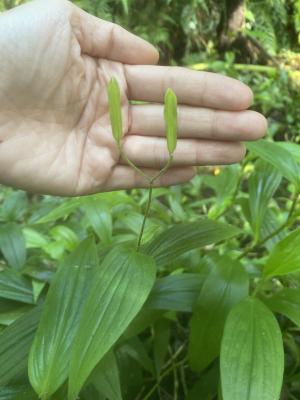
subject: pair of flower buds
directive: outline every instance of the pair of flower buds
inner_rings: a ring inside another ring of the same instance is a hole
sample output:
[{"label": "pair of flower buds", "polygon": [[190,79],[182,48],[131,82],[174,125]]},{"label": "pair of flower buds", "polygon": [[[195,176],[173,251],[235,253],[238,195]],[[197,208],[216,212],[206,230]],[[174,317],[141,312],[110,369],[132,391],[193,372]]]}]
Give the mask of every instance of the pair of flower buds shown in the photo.
[{"label": "pair of flower buds", "polygon": [[[166,130],[167,146],[170,158],[172,157],[177,145],[177,129],[178,125],[177,118],[177,98],[175,94],[172,89],[167,89],[165,94],[164,105],[164,115]],[[123,134],[122,114],[121,105],[121,98],[120,87],[116,79],[112,78],[108,86],[108,93],[109,107],[110,119],[112,128],[112,132],[119,149],[121,149],[121,142]]]}]

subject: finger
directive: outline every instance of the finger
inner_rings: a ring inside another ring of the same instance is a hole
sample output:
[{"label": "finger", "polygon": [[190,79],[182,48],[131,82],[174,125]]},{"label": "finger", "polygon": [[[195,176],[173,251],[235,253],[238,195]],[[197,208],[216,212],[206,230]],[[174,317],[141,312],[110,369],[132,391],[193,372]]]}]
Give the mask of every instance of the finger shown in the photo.
[{"label": "finger", "polygon": [[[227,142],[203,140],[183,139],[178,141],[177,147],[174,154],[173,167],[195,166],[208,165],[223,165],[235,163],[241,161],[245,155],[245,146],[239,142]],[[140,167],[155,168],[161,168],[167,163],[169,156],[167,149],[166,140],[162,138],[158,138],[132,135],[127,137],[124,143],[124,151],[130,160]],[[126,161],[121,162],[126,163]]]},{"label": "finger", "polygon": [[[130,167],[120,165],[115,168],[113,173],[110,179],[107,183],[105,189],[109,191],[114,190],[118,190],[134,188],[145,188],[149,187],[149,182]],[[186,167],[184,168],[172,168],[154,182],[154,187],[169,186],[187,182],[195,176],[195,169],[190,167]],[[149,176],[152,177],[158,174],[159,170],[151,169],[143,169],[144,173]]]},{"label": "finger", "polygon": [[83,53],[93,57],[103,58],[129,64],[156,64],[159,57],[157,50],[151,44],[127,31],[120,26],[100,19],[87,13],[79,8],[74,6],[71,21],[74,31],[82,49]]},{"label": "finger", "polygon": [[[267,121],[261,114],[250,110],[238,112],[224,111],[202,108],[186,106],[178,106],[178,133],[181,138],[209,139],[213,140],[236,141],[246,141],[257,140],[265,135],[267,127]],[[166,134],[163,105],[157,105],[132,105],[130,108],[131,121],[129,134],[139,135],[164,137]]]},{"label": "finger", "polygon": [[187,68],[175,67],[147,66],[133,66],[127,65],[125,68],[126,76],[131,100],[137,100],[153,102],[163,102],[164,96],[167,88],[172,88],[175,92],[180,103],[182,104],[237,111],[246,109],[252,104],[253,96],[252,92],[248,86],[234,79],[217,74],[206,72],[198,72]]}]

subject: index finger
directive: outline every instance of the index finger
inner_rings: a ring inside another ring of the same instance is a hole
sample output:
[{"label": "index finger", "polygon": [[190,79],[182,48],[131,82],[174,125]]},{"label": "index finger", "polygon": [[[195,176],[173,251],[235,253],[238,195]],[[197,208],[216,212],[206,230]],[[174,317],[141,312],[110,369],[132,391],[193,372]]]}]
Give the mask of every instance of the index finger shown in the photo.
[{"label": "index finger", "polygon": [[238,111],[247,109],[252,104],[253,96],[251,89],[240,81],[218,74],[207,72],[199,72],[187,68],[140,65],[126,65],[125,70],[130,100],[137,100],[151,102],[162,103],[164,98],[165,92],[168,88],[172,88],[176,94],[180,104],[205,107],[231,111]]},{"label": "index finger", "polygon": [[93,57],[103,58],[129,64],[156,64],[159,57],[157,50],[149,43],[141,38],[129,32],[120,26],[116,24],[98,18],[84,11],[78,7],[72,4],[71,24],[73,25],[75,35],[80,44],[83,53]]}]

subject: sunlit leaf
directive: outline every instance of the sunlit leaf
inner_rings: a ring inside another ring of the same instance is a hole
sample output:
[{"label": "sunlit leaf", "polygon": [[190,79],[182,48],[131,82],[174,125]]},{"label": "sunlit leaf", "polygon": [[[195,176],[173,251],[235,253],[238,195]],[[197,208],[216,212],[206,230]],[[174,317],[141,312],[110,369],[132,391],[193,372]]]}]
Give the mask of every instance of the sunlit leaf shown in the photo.
[{"label": "sunlit leaf", "polygon": [[285,142],[277,142],[279,145],[285,149],[290,152],[290,153],[294,158],[296,162],[300,163],[300,144],[293,143],[284,141]]},{"label": "sunlit leaf", "polygon": [[261,227],[266,216],[267,210],[269,203],[278,187],[281,181],[281,175],[271,164],[263,162],[258,162],[256,166],[254,173],[250,175],[249,182],[249,206],[250,210],[251,224],[254,234],[256,240],[260,239]]},{"label": "sunlit leaf", "polygon": [[285,275],[290,273],[295,272],[300,270],[300,227],[292,232],[287,236],[275,245],[268,258],[265,264],[264,271],[264,276],[269,277],[277,275]]},{"label": "sunlit leaf", "polygon": [[106,256],[96,273],[80,322],[78,331],[73,345],[69,381],[69,400],[75,400],[80,390],[93,369],[122,334],[141,308],[147,298],[155,280],[155,266],[152,258],[124,247],[116,247]]},{"label": "sunlit leaf", "polygon": [[76,234],[73,230],[68,227],[64,225],[56,225],[49,231],[49,235],[56,241],[63,245],[64,248],[71,251],[74,250],[79,243],[79,240]]},{"label": "sunlit leaf", "polygon": [[224,400],[256,400],[260,399],[269,400],[279,400],[283,380],[284,358],[283,345],[280,328],[275,318],[269,309],[257,299],[253,298],[248,298],[236,306],[230,313],[226,322],[221,352],[221,370],[222,392]]},{"label": "sunlit leaf", "polygon": [[68,199],[64,200],[64,202],[36,221],[35,223],[41,223],[46,224],[44,223],[54,222],[61,219],[66,219],[69,215],[70,214],[81,206],[81,198],[71,198],[73,199]]},{"label": "sunlit leaf", "polygon": [[48,399],[50,395],[54,393],[67,378],[70,356],[70,348],[77,329],[83,307],[93,275],[93,271],[97,264],[97,253],[93,240],[87,239],[66,259],[62,263],[58,269],[52,282],[45,302],[41,319],[30,353],[29,362],[29,376],[31,384],[42,399]]},{"label": "sunlit leaf", "polygon": [[256,142],[247,142],[247,148],[252,152],[260,157],[267,162],[271,164],[284,176],[293,183],[300,189],[300,166],[296,162],[289,151],[279,145],[275,142],[271,142],[264,140],[260,140]]},{"label": "sunlit leaf", "polygon": [[83,205],[83,209],[87,216],[88,221],[90,225],[101,241],[105,245],[110,244],[112,239],[112,219],[111,210],[107,203],[107,202],[92,198],[86,198]]},{"label": "sunlit leaf", "polygon": [[24,228],[23,231],[26,243],[26,248],[43,248],[49,241],[46,236],[35,230],[30,228]]}]

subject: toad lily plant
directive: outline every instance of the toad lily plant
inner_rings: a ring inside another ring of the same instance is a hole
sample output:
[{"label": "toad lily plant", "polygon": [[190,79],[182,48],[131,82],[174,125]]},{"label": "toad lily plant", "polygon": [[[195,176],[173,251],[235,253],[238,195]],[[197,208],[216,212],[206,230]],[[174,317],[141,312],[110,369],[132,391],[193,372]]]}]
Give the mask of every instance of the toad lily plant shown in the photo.
[{"label": "toad lily plant", "polygon": [[152,200],[153,186],[156,180],[164,174],[168,170],[172,163],[173,159],[173,155],[176,149],[177,143],[177,132],[178,128],[177,115],[177,98],[172,89],[168,88],[165,94],[164,115],[166,129],[167,145],[169,154],[169,158],[165,166],[160,170],[158,174],[152,177],[147,175],[130,160],[124,152],[122,146],[123,126],[122,122],[121,101],[120,88],[116,79],[112,78],[108,86],[109,111],[113,136],[115,140],[120,153],[129,165],[149,182],[149,190],[148,201],[138,241],[137,248],[138,250],[140,248],[147,218],[150,210]]}]

